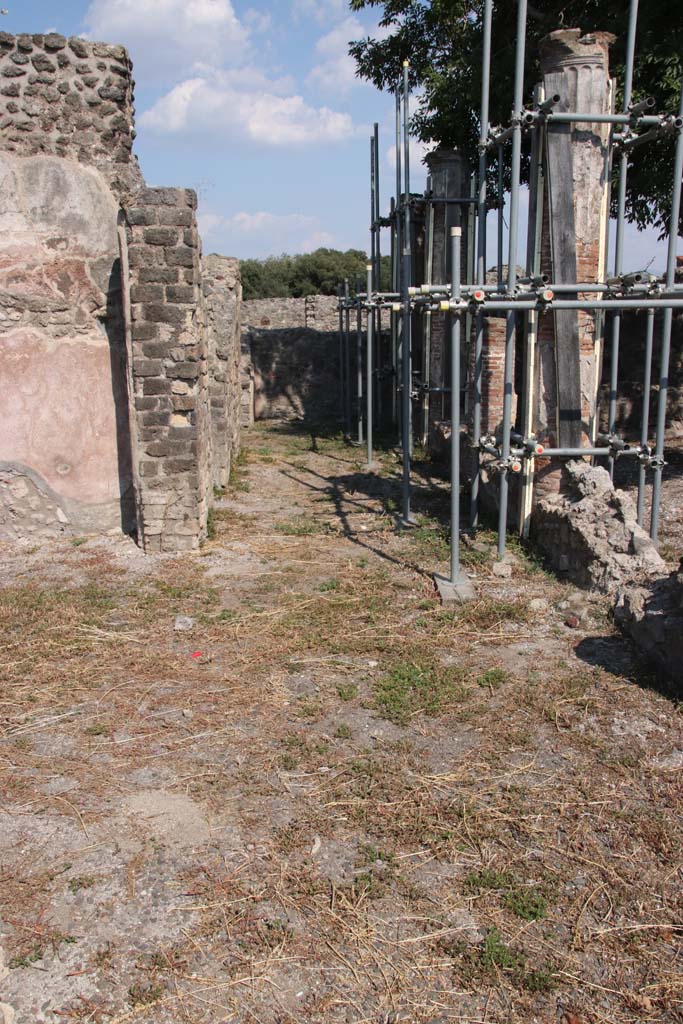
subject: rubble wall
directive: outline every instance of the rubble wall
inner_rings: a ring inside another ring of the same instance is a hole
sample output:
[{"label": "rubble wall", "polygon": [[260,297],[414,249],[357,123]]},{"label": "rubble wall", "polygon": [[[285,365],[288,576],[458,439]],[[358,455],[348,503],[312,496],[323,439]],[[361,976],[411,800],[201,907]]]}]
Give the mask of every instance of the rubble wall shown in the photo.
[{"label": "rubble wall", "polygon": [[132,149],[135,136],[134,123],[132,64],[124,47],[74,38],[67,39],[57,33],[12,35],[0,32],[0,149],[18,156],[51,155],[96,168],[116,195],[123,196],[141,187],[143,179]]}]

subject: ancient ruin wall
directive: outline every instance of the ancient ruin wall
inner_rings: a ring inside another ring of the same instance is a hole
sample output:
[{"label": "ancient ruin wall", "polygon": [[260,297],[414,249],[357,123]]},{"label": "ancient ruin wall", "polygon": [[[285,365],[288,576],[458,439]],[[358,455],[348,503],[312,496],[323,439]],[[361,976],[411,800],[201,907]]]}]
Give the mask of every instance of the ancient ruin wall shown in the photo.
[{"label": "ancient ruin wall", "polygon": [[338,413],[339,390],[338,373],[338,301],[336,296],[308,296],[296,298],[277,298],[245,301],[242,305],[241,377],[242,381],[242,425],[247,426],[259,419],[299,417],[315,420],[325,419]]},{"label": "ancient ruin wall", "polygon": [[0,536],[9,538],[53,536],[62,533],[135,529],[127,403],[126,362],[120,294],[116,224],[118,204],[102,177],[95,169],[47,156],[20,157],[0,153],[0,387],[3,395],[0,436]]},{"label": "ancient ruin wall", "polygon": [[133,153],[134,125],[132,64],[124,48],[51,34],[0,36],[0,285],[0,384],[6,397],[0,441],[0,536],[50,536],[63,532],[137,531],[146,550],[174,551],[197,547],[205,535],[212,486],[226,483],[232,449],[237,442],[239,402],[238,357],[239,273],[233,260],[210,268],[203,286],[195,194],[184,189],[147,189]]},{"label": "ancient ruin wall", "polygon": [[131,65],[124,48],[53,35],[0,35],[0,385],[5,395],[0,447],[0,535],[12,537],[52,536],[58,533],[135,529],[124,337],[116,225],[120,197],[141,186],[143,180],[131,150],[134,133]]},{"label": "ancient ruin wall", "polygon": [[140,500],[140,531],[145,550],[173,551],[197,548],[204,537],[212,487],[208,352],[201,289],[201,253],[196,221],[196,194],[188,189],[155,188],[141,191],[124,211],[127,223],[125,264],[130,270],[124,285],[129,286],[133,390]]},{"label": "ancient ruin wall", "polygon": [[339,326],[338,301],[336,296],[314,295],[315,296],[244,300],[242,307],[242,317],[244,326],[271,329],[308,328],[323,332],[337,331]]},{"label": "ancient ruin wall", "polygon": [[0,149],[18,156],[45,155],[59,157],[97,168],[115,193],[121,197],[145,184],[131,148],[135,137],[134,122],[132,64],[124,47],[62,36],[56,33],[14,36],[0,32]]},{"label": "ancient ruin wall", "polygon": [[232,460],[239,450],[241,418],[241,388],[240,371],[241,352],[240,323],[242,305],[239,260],[211,253],[202,259],[202,288],[205,305],[209,369],[209,386],[213,459],[212,480],[214,488],[223,488],[228,484]]}]

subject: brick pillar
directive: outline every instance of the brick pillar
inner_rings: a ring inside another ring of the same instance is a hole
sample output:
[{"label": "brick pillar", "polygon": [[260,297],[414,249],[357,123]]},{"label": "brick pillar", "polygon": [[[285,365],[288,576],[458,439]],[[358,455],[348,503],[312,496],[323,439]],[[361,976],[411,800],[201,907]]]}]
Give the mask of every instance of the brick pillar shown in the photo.
[{"label": "brick pillar", "polygon": [[200,244],[196,221],[196,194],[189,189],[153,188],[141,190],[124,211],[127,221],[122,258],[128,312],[137,443],[139,534],[145,551],[182,551],[196,549],[205,537],[211,486],[211,435],[208,393],[207,347],[200,273]]},{"label": "brick pillar", "polygon": [[[554,125],[549,126],[545,172],[546,184],[542,238],[542,269],[557,283],[594,282],[604,278],[608,183],[608,148],[609,126],[592,124]],[[537,360],[537,387],[534,400],[534,430],[547,445],[573,446],[588,443],[595,437],[602,348],[602,330],[599,315],[591,312],[560,311],[540,317]],[[552,33],[541,42],[540,52],[545,96],[560,94],[557,110],[602,113],[610,112],[609,47],[614,37],[607,33],[581,34],[580,29],[564,29]],[[559,490],[561,479],[560,461],[537,466],[536,497]]]},{"label": "brick pillar", "polygon": [[[466,226],[470,209],[444,203],[434,205],[434,221],[432,255],[432,283],[437,284],[451,283],[450,230],[454,225],[463,227],[462,246],[462,275],[464,280],[467,269],[467,237]],[[438,149],[425,158],[430,172],[428,187],[435,199],[451,199],[469,194],[470,167],[463,156],[454,150]],[[449,325],[447,315],[442,313],[431,313],[430,377],[432,387],[445,388],[449,383],[448,360]],[[436,423],[444,418],[445,403],[440,395],[433,394],[430,402],[429,425],[429,435],[432,436]],[[426,263],[430,254],[425,250],[425,281],[427,277]]]}]

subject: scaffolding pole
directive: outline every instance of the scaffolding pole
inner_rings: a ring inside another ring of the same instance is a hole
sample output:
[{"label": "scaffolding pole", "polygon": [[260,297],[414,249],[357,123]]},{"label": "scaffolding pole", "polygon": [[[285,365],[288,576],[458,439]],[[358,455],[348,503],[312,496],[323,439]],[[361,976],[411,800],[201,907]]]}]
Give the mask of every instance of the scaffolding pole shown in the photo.
[{"label": "scaffolding pole", "polygon": [[[487,142],[489,131],[489,101],[493,0],[485,0],[483,20],[482,79],[481,96],[477,209],[477,264],[476,281],[481,287],[486,283],[486,237],[487,191],[486,175],[487,165]],[[482,397],[484,320],[483,311],[475,314],[475,346],[473,376],[473,435],[476,440],[481,435],[481,411]],[[471,490],[470,527],[475,530],[479,524],[479,496],[481,480],[481,451],[477,446],[475,453],[476,464],[474,468]]]},{"label": "scaffolding pole", "polygon": [[[513,116],[515,120],[512,137],[510,213],[509,220],[507,288],[511,294],[515,290],[517,278],[517,249],[521,160],[521,143],[522,133],[518,115],[522,110],[526,32],[527,0],[518,0],[517,35],[515,53],[515,68]],[[509,489],[508,464],[510,456],[510,439],[513,381],[513,364],[516,336],[516,313],[513,308],[506,313],[506,339],[505,344],[502,449],[503,458],[500,467],[500,476],[498,538],[498,556],[501,560],[505,554]]]}]

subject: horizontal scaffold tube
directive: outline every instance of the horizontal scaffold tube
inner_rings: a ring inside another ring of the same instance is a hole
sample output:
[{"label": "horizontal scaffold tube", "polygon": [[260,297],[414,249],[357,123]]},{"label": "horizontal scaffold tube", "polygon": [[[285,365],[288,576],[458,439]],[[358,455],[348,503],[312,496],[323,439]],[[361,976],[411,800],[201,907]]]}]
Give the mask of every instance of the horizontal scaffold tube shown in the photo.
[{"label": "horizontal scaffold tube", "polygon": [[[463,298],[484,292],[487,296],[499,296],[513,300],[524,299],[545,291],[551,291],[557,294],[568,293],[607,293],[611,296],[626,295],[626,302],[630,301],[629,296],[651,295],[657,299],[683,297],[683,285],[675,285],[673,291],[658,287],[664,283],[658,279],[629,284],[625,279],[636,275],[623,275],[624,283],[616,281],[608,282],[544,283],[537,289],[521,283],[513,296],[500,289],[499,284],[473,285],[462,285]],[[424,285],[413,287],[409,290],[411,296],[441,295],[450,296],[450,285]]]},{"label": "horizontal scaffold tube", "polygon": [[646,297],[638,299],[616,299],[598,300],[588,299],[584,300],[554,299],[546,302],[538,301],[524,297],[520,300],[510,297],[506,300],[498,299],[478,301],[448,302],[448,308],[452,311],[464,310],[471,307],[484,314],[488,312],[535,311],[547,311],[569,309],[585,310],[608,309],[620,310],[660,308],[665,309],[674,309],[683,308],[683,298],[656,298]]}]

